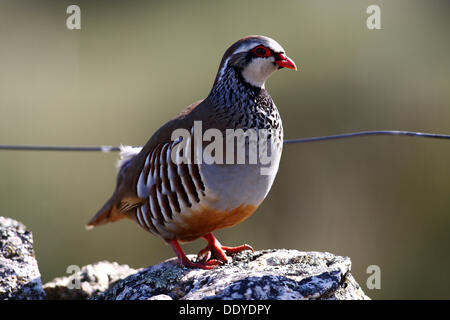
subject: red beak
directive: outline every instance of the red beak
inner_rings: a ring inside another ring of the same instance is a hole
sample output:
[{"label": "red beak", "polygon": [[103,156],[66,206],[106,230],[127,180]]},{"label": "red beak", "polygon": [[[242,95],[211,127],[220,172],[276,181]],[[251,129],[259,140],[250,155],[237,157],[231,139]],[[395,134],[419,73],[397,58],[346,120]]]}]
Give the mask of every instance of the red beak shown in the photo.
[{"label": "red beak", "polygon": [[281,54],[278,54],[277,58],[278,59],[273,62],[276,64],[280,67],[282,67],[290,69],[297,70],[297,68],[295,62],[284,54],[283,53],[279,53]]}]

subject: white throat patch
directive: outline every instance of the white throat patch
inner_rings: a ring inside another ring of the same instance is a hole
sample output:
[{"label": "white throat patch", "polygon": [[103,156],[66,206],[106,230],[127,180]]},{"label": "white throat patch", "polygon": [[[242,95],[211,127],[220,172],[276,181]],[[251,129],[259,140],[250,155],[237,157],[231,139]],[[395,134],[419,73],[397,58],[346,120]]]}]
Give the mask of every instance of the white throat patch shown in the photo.
[{"label": "white throat patch", "polygon": [[275,60],[273,56],[268,58],[254,58],[242,71],[242,75],[247,82],[252,85],[256,87],[265,88],[265,81],[272,73],[278,69],[278,66],[273,63]]}]

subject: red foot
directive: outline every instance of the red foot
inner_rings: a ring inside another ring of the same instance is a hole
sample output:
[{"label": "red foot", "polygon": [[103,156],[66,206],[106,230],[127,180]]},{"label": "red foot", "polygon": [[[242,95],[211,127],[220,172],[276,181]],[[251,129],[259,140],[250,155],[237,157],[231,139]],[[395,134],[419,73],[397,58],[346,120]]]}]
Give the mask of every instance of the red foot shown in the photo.
[{"label": "red foot", "polygon": [[168,242],[176,253],[179,263],[183,266],[189,268],[198,268],[207,270],[212,269],[217,266],[228,261],[227,254],[234,254],[245,250],[249,250],[254,251],[252,247],[246,244],[236,247],[232,247],[222,246],[212,233],[208,233],[208,234],[202,237],[208,242],[208,245],[198,253],[197,257],[200,262],[193,262],[189,260],[180,246],[177,240],[172,240],[168,241]]},{"label": "red foot", "polygon": [[[226,263],[228,259],[227,255],[234,254],[245,250],[249,250],[254,251],[254,249],[249,245],[245,244],[240,246],[234,247],[222,246],[218,240],[214,236],[212,233],[208,233],[208,234],[202,237],[208,242],[208,245],[198,253],[197,257],[200,261],[204,262],[215,261],[220,261]],[[210,261],[211,257],[216,258],[211,260]]]},{"label": "red foot", "polygon": [[180,246],[177,240],[170,240],[172,241],[168,241],[168,242],[176,253],[179,263],[183,266],[189,268],[198,268],[207,270],[212,269],[216,266],[222,263],[220,262],[222,261],[214,260],[215,259],[211,260],[205,262],[195,263],[189,260]]}]

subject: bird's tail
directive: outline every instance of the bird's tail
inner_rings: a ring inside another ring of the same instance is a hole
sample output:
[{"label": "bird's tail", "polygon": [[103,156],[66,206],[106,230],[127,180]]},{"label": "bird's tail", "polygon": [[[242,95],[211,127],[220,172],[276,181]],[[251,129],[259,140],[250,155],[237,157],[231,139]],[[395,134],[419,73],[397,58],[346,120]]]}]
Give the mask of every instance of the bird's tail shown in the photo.
[{"label": "bird's tail", "polygon": [[111,197],[86,225],[86,229],[91,229],[94,227],[110,222],[114,222],[123,218],[127,217],[127,215],[122,213],[119,213],[115,205],[114,197]]},{"label": "bird's tail", "polygon": [[[101,225],[109,222],[113,222],[130,216],[124,213],[119,211],[116,205],[116,198],[114,193],[113,195],[103,206],[88,223],[86,226],[86,229],[92,229],[93,227]],[[120,150],[119,159],[117,163],[118,174],[117,181],[117,185],[119,185],[124,171],[126,167],[132,160],[142,149],[142,147],[136,147],[120,145]]]}]

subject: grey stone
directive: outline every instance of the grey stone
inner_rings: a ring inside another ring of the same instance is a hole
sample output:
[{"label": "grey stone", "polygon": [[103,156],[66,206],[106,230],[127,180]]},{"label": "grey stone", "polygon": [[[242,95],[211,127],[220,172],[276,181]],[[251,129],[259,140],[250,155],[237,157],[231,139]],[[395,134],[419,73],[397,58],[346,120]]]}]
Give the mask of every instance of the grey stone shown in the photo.
[{"label": "grey stone", "polygon": [[12,219],[0,216],[0,300],[42,300],[45,296],[45,292],[43,291],[41,279],[33,248],[33,242],[32,233],[21,223]]},{"label": "grey stone", "polygon": [[243,252],[234,256],[231,263],[210,270],[188,269],[178,266],[175,259],[171,259],[159,264],[139,271],[125,278],[114,283],[104,292],[92,298],[102,300],[137,300],[158,299],[157,297],[168,296],[172,299],[192,300],[229,299],[256,299],[260,300],[273,299],[289,300],[304,299],[330,299],[334,300],[357,299],[369,299],[364,293],[351,274],[351,262],[349,258],[334,255],[330,253],[308,252],[282,249],[280,250],[266,250],[254,252]]},{"label": "grey stone", "polygon": [[162,294],[158,295],[156,295],[149,298],[147,299],[150,300],[173,300],[170,296]]},{"label": "grey stone", "polygon": [[79,300],[88,299],[96,296],[107,289],[114,282],[137,272],[137,270],[131,268],[127,265],[120,265],[115,262],[111,263],[107,261],[103,261],[90,265],[84,266],[78,270],[74,269],[69,276],[56,278],[44,285],[44,289],[47,295],[47,299],[58,300]]},{"label": "grey stone", "polygon": [[[69,276],[54,279],[43,287],[41,281],[37,263],[34,256],[32,234],[23,224],[11,219],[0,217],[0,299],[86,299],[109,300],[168,300],[175,299],[190,300],[235,299],[282,300],[305,299],[369,299],[364,293],[351,274],[351,260],[347,257],[336,256],[330,253],[312,252],[303,252],[295,250],[265,250],[254,252],[246,251],[233,256],[228,263],[210,270],[190,269],[179,266],[175,258],[170,259],[157,265],[137,270],[125,265],[103,261],[79,268],[75,265]],[[190,259],[196,258],[191,255]]]}]

